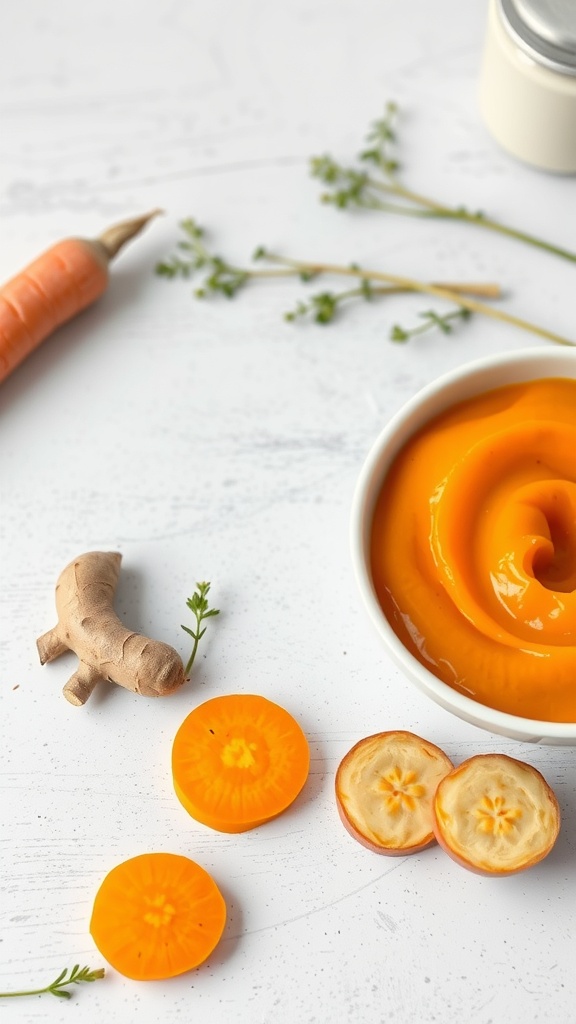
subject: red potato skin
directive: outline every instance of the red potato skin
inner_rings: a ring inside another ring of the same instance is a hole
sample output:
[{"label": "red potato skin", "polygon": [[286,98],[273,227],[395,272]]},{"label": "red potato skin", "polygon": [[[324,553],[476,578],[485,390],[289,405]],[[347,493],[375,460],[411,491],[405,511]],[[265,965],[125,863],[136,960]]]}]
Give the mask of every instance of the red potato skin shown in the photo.
[{"label": "red potato skin", "polygon": [[436,840],[445,853],[456,863],[471,872],[484,877],[490,877],[494,878],[505,877],[523,872],[538,863],[546,857],[553,847],[554,842],[550,844],[546,851],[536,857],[513,869],[506,870],[488,869],[483,869],[476,865],[468,861],[463,857],[457,854],[449,845],[443,837],[436,820],[435,829],[435,834]]},{"label": "red potato skin", "polygon": [[483,869],[473,864],[457,854],[455,852],[444,839],[435,820],[435,835],[437,843],[450,858],[460,866],[475,874],[485,877],[504,877],[521,872],[531,865],[528,864],[517,868],[513,870],[503,871],[499,871]]},{"label": "red potato skin", "polygon": [[[434,832],[430,833],[422,843],[408,847],[394,848],[385,847],[372,842],[365,837],[353,824],[347,814],[339,796],[339,781],[342,768],[348,761],[354,757],[356,750],[368,740],[378,736],[393,735],[408,735],[412,737],[416,735],[405,730],[388,730],[359,740],[348,752],[341,761],[336,774],[335,783],[335,793],[338,812],[341,820],[348,833],[360,844],[370,851],[386,856],[397,857],[418,853],[434,845],[437,841]],[[441,756],[446,757],[446,753],[436,745],[425,740],[427,746],[435,749]]]},{"label": "red potato skin", "polygon": [[435,844],[436,840],[435,835],[431,833],[429,839],[418,845],[400,848],[387,848],[371,842],[356,829],[348,817],[339,799],[338,793],[336,793],[336,799],[338,812],[341,820],[346,830],[356,841],[367,849],[378,854],[394,857],[406,856],[417,853]]},{"label": "red potato skin", "polygon": [[[556,841],[560,826],[560,808],[554,792],[540,773],[531,766],[533,771],[540,776],[555,809],[556,829],[553,838],[544,851],[515,868],[504,870],[482,868],[466,859],[455,851],[449,844],[442,831],[442,827],[437,814],[437,802],[440,798],[442,782],[438,786],[433,804],[434,832],[436,840],[442,849],[454,862],[472,872],[483,877],[506,877],[523,872],[543,860],[551,851]],[[493,754],[483,754],[469,758],[450,773],[452,778],[471,762],[493,757]],[[509,757],[509,755],[502,754],[497,756],[513,763],[525,766],[525,762]]]}]

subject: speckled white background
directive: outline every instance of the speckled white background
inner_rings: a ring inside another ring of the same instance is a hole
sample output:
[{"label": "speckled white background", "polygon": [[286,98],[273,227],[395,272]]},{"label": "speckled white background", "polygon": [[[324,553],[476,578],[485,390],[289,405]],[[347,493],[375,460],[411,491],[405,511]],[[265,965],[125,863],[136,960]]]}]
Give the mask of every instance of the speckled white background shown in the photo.
[{"label": "speckled white background", "polygon": [[[67,964],[103,964],[87,931],[91,904],[101,879],[118,861],[149,849],[187,853],[214,874],[228,901],[229,917],[222,943],[202,969],[167,983],[135,984],[114,973],[65,1004],[49,996],[0,1004],[1,1020],[20,1022],[272,1024],[519,1024],[576,1022],[575,855],[576,800],[574,750],[516,744],[457,721],[411,688],[386,656],[360,605],[350,566],[347,533],[353,487],[370,444],[392,412],[434,376],[483,354],[538,344],[536,339],[477,318],[452,336],[432,335],[403,347],[387,341],[392,322],[412,323],[424,303],[413,297],[352,309],[330,328],[283,322],[303,286],[284,282],[254,288],[233,302],[193,300],[191,285],[156,278],[153,264],[173,247],[179,219],[192,213],[212,231],[216,247],[242,262],[260,242],[295,256],[363,263],[428,278],[497,280],[507,289],[506,308],[574,337],[574,268],[555,259],[458,225],[336,213],[318,203],[319,185],[308,176],[308,157],[327,150],[347,161],[359,149],[368,123],[391,97],[405,110],[401,133],[406,179],[416,187],[575,246],[574,179],[549,177],[513,162],[492,143],[478,116],[477,87],[486,10],[484,0],[377,0],[210,0],[102,0],[98,3],[26,0],[3,9],[0,72],[0,275],[3,280],[62,235],[95,235],[110,222],[161,205],[167,213],[118,259],[107,296],[54,337],[2,386],[0,398],[1,686],[0,737],[0,990],[48,982]],[[333,774],[342,755],[360,736],[391,726],[413,729],[444,747],[455,760],[495,748],[532,761],[556,787],[565,827],[550,858],[525,875],[493,881],[468,874],[434,848],[412,858],[387,860],[362,849],[342,830],[333,805]],[[214,695],[234,691],[259,692],[283,704],[302,722],[313,750],[310,781],[291,811],[267,826],[239,836],[219,835],[193,823],[172,794],[169,763],[172,737],[191,706]],[[96,547],[120,549],[125,557],[117,607],[125,622],[175,645],[185,657],[184,603],[197,579],[209,578],[221,616],[210,622],[192,682],[170,700],[150,702],[119,689],[101,690],[83,710],[70,707],[59,693],[75,658],[39,668],[34,639],[53,624],[53,587],[59,571],[76,553]]]}]

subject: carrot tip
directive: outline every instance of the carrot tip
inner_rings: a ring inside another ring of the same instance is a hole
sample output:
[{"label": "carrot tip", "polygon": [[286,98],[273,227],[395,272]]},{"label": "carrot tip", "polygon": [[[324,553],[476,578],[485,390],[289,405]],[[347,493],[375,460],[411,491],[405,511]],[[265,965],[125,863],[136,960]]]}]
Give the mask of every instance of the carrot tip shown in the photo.
[{"label": "carrot tip", "polygon": [[108,260],[113,259],[126,243],[138,235],[149,222],[156,216],[163,215],[165,211],[160,208],[156,208],[143,215],[123,221],[111,226],[99,235],[97,240],[104,249]]}]

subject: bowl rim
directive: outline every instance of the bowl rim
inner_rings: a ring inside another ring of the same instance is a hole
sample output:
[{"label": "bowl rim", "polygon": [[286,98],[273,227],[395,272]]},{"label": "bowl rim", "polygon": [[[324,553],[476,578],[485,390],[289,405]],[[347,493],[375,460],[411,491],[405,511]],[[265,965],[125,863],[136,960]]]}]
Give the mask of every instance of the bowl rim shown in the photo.
[{"label": "bowl rim", "polygon": [[[534,347],[530,349],[506,351],[470,361],[437,377],[420,389],[391,416],[368,450],[353,492],[350,517],[350,546],[353,572],[369,617],[393,658],[413,684],[446,710],[471,723],[506,736],[539,742],[576,742],[576,722],[551,722],[514,715],[483,704],[450,687],[419,662],[402,643],[387,620],[376,597],[369,564],[370,531],[375,503],[391,461],[408,439],[431,418],[455,403],[495,387],[548,377],[576,377],[576,349]],[[494,370],[500,372],[499,382],[486,383]]]}]

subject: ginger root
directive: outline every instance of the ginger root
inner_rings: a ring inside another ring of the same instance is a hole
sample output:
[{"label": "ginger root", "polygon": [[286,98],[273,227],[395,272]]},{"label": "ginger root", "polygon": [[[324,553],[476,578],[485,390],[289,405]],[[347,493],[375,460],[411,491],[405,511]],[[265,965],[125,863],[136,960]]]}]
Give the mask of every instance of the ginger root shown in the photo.
[{"label": "ginger root", "polygon": [[57,625],[38,639],[37,644],[41,665],[51,661],[71,649],[79,657],[79,666],[63,688],[64,697],[76,706],[85,704],[97,683],[102,680],[114,682],[144,696],[162,696],[170,693],[183,684],[185,677],[183,663],[177,652],[167,644],[149,639],[129,630],[121,623],[113,609],[113,601],[120,572],[121,554],[117,552],[88,552],[73,560],[59,576],[56,587]]}]

